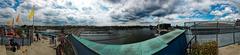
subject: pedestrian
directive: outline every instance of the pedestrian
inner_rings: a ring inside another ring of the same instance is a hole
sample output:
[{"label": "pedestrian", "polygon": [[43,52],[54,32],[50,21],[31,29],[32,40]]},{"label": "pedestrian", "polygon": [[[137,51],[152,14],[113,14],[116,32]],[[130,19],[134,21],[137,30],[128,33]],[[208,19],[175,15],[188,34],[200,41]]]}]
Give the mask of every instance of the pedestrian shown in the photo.
[{"label": "pedestrian", "polygon": [[36,35],[37,41],[41,40],[38,33],[36,33]]},{"label": "pedestrian", "polygon": [[55,36],[51,36],[51,44],[54,44],[55,38]]},{"label": "pedestrian", "polygon": [[9,40],[10,42],[9,41],[11,48],[10,49],[14,52],[16,52],[17,49],[20,49],[20,45],[13,40],[15,39],[11,39]]}]

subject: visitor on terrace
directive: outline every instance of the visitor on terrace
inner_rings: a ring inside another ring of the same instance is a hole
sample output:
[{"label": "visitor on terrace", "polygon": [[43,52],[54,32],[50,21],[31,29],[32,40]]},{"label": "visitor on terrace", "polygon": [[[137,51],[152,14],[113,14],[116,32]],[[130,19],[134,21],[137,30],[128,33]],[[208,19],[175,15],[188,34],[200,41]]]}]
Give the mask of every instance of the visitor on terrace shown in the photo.
[{"label": "visitor on terrace", "polygon": [[37,41],[41,40],[39,36],[39,33],[36,33],[36,35]]},{"label": "visitor on terrace", "polygon": [[4,32],[1,28],[0,30],[0,36],[3,36],[4,34]]},{"label": "visitor on terrace", "polygon": [[13,40],[15,39],[10,39],[9,42],[10,46],[10,50],[13,50],[11,51],[16,52],[17,49],[20,49],[20,45],[18,43]]}]

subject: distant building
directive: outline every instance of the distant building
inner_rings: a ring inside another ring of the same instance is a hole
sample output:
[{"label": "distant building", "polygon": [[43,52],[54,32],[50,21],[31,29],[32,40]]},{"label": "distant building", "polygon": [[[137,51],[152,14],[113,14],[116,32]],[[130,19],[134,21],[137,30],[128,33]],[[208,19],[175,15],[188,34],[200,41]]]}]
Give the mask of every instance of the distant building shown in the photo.
[{"label": "distant building", "polygon": [[172,27],[171,28],[171,24],[163,23],[165,24],[158,24],[157,27],[157,33],[161,35],[162,35],[169,32]]},{"label": "distant building", "polygon": [[171,24],[163,23],[165,24],[158,24],[157,27],[159,29],[167,29],[171,28]]}]

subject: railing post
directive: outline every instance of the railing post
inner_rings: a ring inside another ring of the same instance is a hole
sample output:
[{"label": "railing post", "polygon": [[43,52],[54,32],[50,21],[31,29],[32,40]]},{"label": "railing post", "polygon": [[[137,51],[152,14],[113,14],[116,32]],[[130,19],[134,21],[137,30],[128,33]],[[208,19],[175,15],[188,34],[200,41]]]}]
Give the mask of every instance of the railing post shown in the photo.
[{"label": "railing post", "polygon": [[216,26],[218,31],[216,35],[216,40],[218,43],[218,35],[220,31],[219,27],[218,29],[219,22],[217,20],[217,26]]},{"label": "railing post", "polygon": [[22,46],[24,46],[24,39],[25,38],[21,37],[22,41]]},{"label": "railing post", "polygon": [[186,22],[184,22],[184,29],[186,29]]},{"label": "railing post", "polygon": [[2,45],[2,35],[0,38],[1,38],[0,41],[0,45]]},{"label": "railing post", "polygon": [[218,42],[218,34],[220,33],[219,22],[218,20],[217,23],[217,29],[219,30],[217,34],[216,35],[217,47],[217,54],[219,51],[218,46],[219,48],[218,44],[219,40]]},{"label": "railing post", "polygon": [[[193,33],[195,41],[196,44],[198,42],[197,39],[196,33]],[[196,28],[196,22],[194,22],[194,28]],[[197,28],[196,31],[198,31]]]},{"label": "railing post", "polygon": [[192,51],[192,42],[190,40],[190,47],[189,52],[191,55]]},{"label": "railing post", "polygon": [[[235,32],[237,31],[234,31],[233,34],[233,41],[234,45],[236,43],[235,36]],[[232,30],[235,30],[236,25],[234,25],[234,29]]]},{"label": "railing post", "polygon": [[1,37],[0,41],[0,45],[2,45],[2,39],[3,35],[0,35],[0,39]]}]

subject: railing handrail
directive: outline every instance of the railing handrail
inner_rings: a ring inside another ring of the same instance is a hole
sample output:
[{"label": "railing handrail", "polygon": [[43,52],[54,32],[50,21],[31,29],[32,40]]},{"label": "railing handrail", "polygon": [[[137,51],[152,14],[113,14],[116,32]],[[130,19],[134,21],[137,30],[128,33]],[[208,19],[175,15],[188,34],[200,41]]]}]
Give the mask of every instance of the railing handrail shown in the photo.
[{"label": "railing handrail", "polygon": [[78,54],[76,51],[76,49],[73,45],[73,43],[69,42],[71,41],[67,39],[68,35],[67,35],[62,39],[67,41],[65,42],[70,44],[68,45],[72,45],[71,46],[73,50],[75,55],[79,55]]}]

